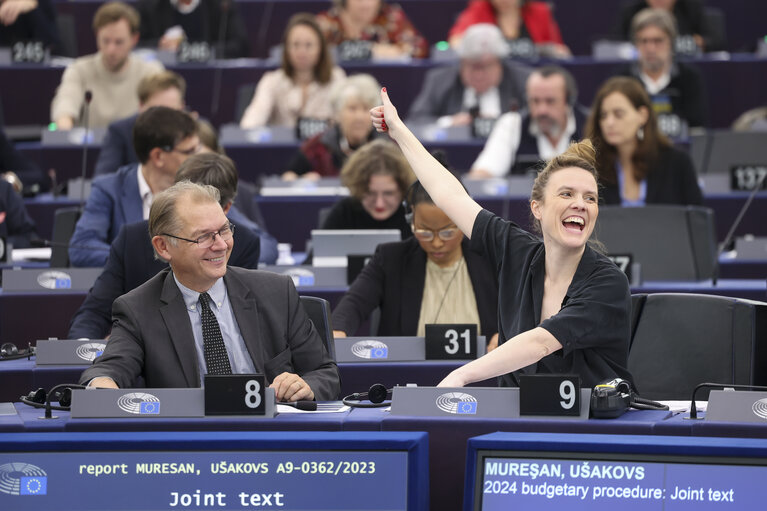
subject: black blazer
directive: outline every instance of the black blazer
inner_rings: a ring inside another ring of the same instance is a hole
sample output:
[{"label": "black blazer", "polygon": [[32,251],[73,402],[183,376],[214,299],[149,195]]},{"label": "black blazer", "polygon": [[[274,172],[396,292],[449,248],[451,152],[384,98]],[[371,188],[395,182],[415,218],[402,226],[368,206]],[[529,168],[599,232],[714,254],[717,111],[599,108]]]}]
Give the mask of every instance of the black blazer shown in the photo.
[{"label": "black blazer", "polygon": [[[112,306],[115,299],[143,284],[159,272],[168,267],[166,263],[155,258],[148,231],[148,221],[143,221],[124,225],[111,245],[109,255],[103,271],[94,283],[83,303],[71,320],[68,337],[99,339],[105,337],[109,332],[112,325]],[[246,227],[234,230],[234,244],[228,265],[252,269],[256,269],[258,265],[260,241],[259,237]]]},{"label": "black blazer", "polygon": [[[376,307],[382,308],[378,334],[384,336],[415,336],[417,329],[426,273],[427,256],[414,237],[404,241],[379,245],[374,256],[354,281],[332,314],[333,328],[354,335],[360,325]],[[493,268],[483,257],[470,249],[468,239],[462,241],[463,253],[476,298],[482,334],[488,338],[497,332],[498,325],[497,314],[498,287]]]},{"label": "black blazer", "polygon": [[[672,147],[661,148],[658,160],[646,177],[647,185],[646,204],[701,205],[703,200],[702,195],[697,179],[697,175],[690,158],[687,154]],[[603,203],[609,205],[621,205],[621,198],[617,183],[602,182],[603,189],[601,195]]]}]

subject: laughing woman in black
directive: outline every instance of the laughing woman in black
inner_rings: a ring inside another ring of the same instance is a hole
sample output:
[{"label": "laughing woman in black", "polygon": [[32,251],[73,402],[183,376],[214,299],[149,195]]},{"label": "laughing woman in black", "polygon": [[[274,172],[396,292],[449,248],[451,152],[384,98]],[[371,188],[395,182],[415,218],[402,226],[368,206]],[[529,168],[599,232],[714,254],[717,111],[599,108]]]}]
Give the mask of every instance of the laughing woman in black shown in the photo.
[{"label": "laughing woman in black", "polygon": [[419,179],[435,202],[471,240],[471,247],[483,253],[497,271],[499,287],[498,313],[500,346],[490,353],[454,371],[441,382],[441,386],[456,387],[500,375],[503,386],[517,386],[519,370],[528,373],[572,373],[580,375],[584,386],[592,386],[605,379],[617,377],[632,379],[626,368],[629,343],[630,294],[627,279],[613,263],[587,245],[598,216],[598,191],[593,148],[588,141],[574,144],[562,155],[550,161],[535,180],[530,201],[531,211],[542,238],[535,236],[481,208],[466,192],[457,180],[432,157],[402,122],[384,89],[381,94],[384,105],[371,110],[372,123],[380,131],[386,131],[399,145]]}]

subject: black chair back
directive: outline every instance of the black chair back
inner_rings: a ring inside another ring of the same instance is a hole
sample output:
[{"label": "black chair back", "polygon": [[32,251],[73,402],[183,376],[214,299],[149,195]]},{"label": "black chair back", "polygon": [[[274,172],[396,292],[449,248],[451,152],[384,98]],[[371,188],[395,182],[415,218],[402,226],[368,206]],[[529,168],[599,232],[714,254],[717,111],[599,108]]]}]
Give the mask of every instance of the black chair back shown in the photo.
[{"label": "black chair back", "polygon": [[616,206],[602,206],[600,210],[594,236],[605,245],[609,255],[631,255],[634,261],[640,264],[642,281],[698,281],[714,278],[717,266],[717,247],[713,211],[708,208],[692,206],[652,205],[638,208],[627,208]]},{"label": "black chair back", "polygon": [[[642,397],[659,400],[689,400],[695,386],[705,382],[764,385],[767,379],[767,303],[719,296],[675,293],[659,293],[646,295],[631,342],[628,364],[628,368]],[[707,399],[707,393],[699,398]]]},{"label": "black chair back", "polygon": [[76,224],[80,217],[81,212],[79,207],[69,207],[56,210],[54,218],[52,241],[54,245],[51,251],[50,267],[55,268],[62,268],[69,267],[70,263],[68,253],[68,245],[75,229]]},{"label": "black chair back", "polygon": [[300,296],[300,301],[309,317],[323,341],[330,356],[334,360],[336,360],[335,349],[331,316],[331,310],[330,303],[326,300],[322,298],[310,296]]}]

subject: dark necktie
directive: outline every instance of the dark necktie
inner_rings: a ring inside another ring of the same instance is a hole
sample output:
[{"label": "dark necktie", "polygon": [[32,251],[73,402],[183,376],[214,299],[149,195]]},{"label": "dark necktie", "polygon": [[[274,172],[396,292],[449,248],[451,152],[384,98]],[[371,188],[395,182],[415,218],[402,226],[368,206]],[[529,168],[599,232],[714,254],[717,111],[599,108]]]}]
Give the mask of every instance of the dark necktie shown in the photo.
[{"label": "dark necktie", "polygon": [[208,374],[232,374],[230,363],[218,322],[210,308],[208,301],[210,298],[207,293],[201,293],[199,299],[203,337],[203,347],[205,360]]}]

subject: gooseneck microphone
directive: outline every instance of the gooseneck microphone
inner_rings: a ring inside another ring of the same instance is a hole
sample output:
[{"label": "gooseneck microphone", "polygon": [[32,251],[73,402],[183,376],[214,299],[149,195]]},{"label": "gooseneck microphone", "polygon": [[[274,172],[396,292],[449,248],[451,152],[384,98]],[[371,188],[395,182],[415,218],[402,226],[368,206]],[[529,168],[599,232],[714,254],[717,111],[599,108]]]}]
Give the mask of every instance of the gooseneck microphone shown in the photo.
[{"label": "gooseneck microphone", "polygon": [[80,212],[84,211],[85,199],[85,184],[87,164],[87,155],[89,136],[89,115],[90,105],[93,95],[91,90],[86,90],[84,94],[84,99],[83,122],[85,131],[83,141],[82,165],[81,172],[81,185]]},{"label": "gooseneck microphone", "polygon": [[707,382],[709,383],[701,383],[694,388],[691,399],[689,419],[697,420],[701,419],[697,416],[696,401],[695,397],[699,389],[703,388],[720,389],[730,388],[734,389],[753,390],[762,390],[767,391],[767,386],[761,386],[737,384],[713,383]]},{"label": "gooseneck microphone", "polygon": [[715,269],[711,284],[716,285],[719,275],[719,259],[726,248],[732,240],[738,227],[750,206],[756,195],[761,189],[767,175],[767,173],[763,173],[759,178],[753,190],[742,207],[727,234],[724,240],[717,251],[715,263]]}]

